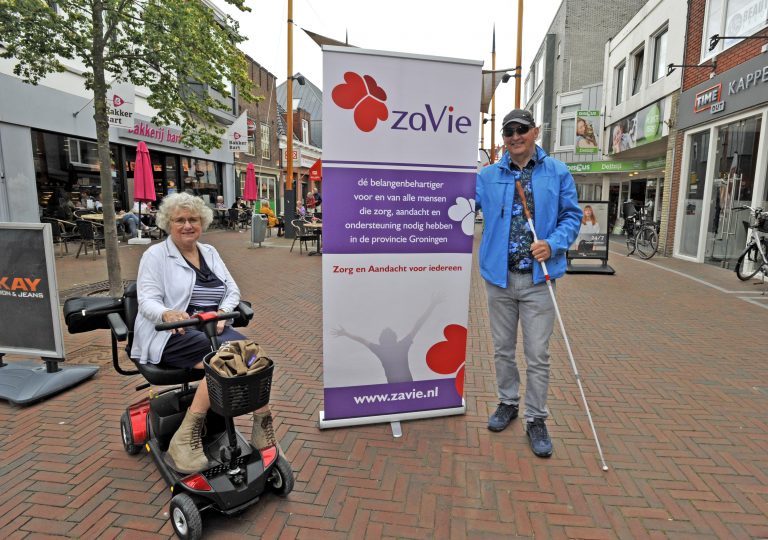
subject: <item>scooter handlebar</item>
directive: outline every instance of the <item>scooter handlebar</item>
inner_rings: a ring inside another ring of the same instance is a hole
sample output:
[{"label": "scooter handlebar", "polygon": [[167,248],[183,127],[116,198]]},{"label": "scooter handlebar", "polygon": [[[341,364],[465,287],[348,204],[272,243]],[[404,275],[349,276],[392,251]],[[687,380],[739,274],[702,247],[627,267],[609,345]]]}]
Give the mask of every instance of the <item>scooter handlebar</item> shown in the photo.
[{"label": "scooter handlebar", "polygon": [[212,321],[219,322],[217,321],[233,319],[240,317],[240,312],[231,312],[220,314],[216,312],[205,312],[196,314],[187,319],[179,321],[159,323],[155,325],[155,330],[160,331],[170,330],[188,327],[197,326],[201,327],[205,324]]}]

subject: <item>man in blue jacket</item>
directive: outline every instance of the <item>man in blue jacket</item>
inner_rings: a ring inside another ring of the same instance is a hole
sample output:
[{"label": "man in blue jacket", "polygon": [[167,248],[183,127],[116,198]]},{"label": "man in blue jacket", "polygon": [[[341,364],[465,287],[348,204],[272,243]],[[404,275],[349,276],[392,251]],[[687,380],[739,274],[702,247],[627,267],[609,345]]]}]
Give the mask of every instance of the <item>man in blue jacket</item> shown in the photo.
[{"label": "man in blue jacket", "polygon": [[[552,453],[552,445],[545,422],[549,412],[546,405],[550,368],[549,341],[553,330],[555,310],[545,282],[545,277],[539,262],[546,262],[552,284],[566,272],[566,250],[577,237],[582,216],[574,181],[565,164],[549,156],[535,144],[539,130],[530,111],[515,108],[503,118],[502,131],[505,152],[499,162],[486,167],[478,174],[476,188],[476,207],[483,210],[484,228],[479,255],[480,270],[486,284],[490,323],[495,352],[494,358],[500,404],[489,419],[488,430],[501,432],[518,416],[520,376],[515,357],[518,323],[522,326],[523,341],[527,367],[527,386],[525,401],[526,432],[534,455],[548,458]],[[520,179],[539,240],[535,243],[514,184]]]}]

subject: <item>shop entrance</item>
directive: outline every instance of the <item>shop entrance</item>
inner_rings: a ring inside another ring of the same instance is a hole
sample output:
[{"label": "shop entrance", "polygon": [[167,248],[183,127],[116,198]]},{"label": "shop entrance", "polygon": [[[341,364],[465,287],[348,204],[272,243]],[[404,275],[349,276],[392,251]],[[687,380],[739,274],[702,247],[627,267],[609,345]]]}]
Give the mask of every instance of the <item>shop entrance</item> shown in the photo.
[{"label": "shop entrance", "polygon": [[709,217],[707,227],[705,262],[725,268],[732,268],[738,255],[746,240],[746,228],[743,223],[749,220],[747,213],[733,210],[734,207],[752,204],[758,147],[762,120],[760,116],[755,116],[717,128],[716,151],[711,190],[709,196]]}]

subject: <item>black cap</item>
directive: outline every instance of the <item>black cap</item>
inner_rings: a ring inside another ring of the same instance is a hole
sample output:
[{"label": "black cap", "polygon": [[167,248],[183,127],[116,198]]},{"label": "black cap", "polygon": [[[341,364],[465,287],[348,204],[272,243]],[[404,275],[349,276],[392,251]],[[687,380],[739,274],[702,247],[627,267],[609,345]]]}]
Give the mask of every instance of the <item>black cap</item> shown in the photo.
[{"label": "black cap", "polygon": [[531,126],[535,126],[535,122],[532,113],[527,110],[523,109],[513,109],[503,118],[502,128],[511,123],[518,123],[524,125]]}]

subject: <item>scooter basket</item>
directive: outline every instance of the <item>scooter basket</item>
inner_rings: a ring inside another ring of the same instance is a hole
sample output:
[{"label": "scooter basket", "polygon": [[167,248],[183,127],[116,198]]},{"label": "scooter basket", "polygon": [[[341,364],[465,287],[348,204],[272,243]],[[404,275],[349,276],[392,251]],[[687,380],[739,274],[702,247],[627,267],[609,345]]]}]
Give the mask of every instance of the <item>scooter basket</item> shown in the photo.
[{"label": "scooter basket", "polygon": [[758,217],[757,224],[757,230],[760,232],[764,233],[768,233],[768,215],[764,214],[762,214]]},{"label": "scooter basket", "polygon": [[266,368],[251,374],[232,377],[224,377],[210,367],[209,362],[215,353],[209,353],[204,359],[204,366],[210,399],[211,409],[219,415],[233,417],[257,410],[269,403],[274,364],[270,358],[269,364]]}]

